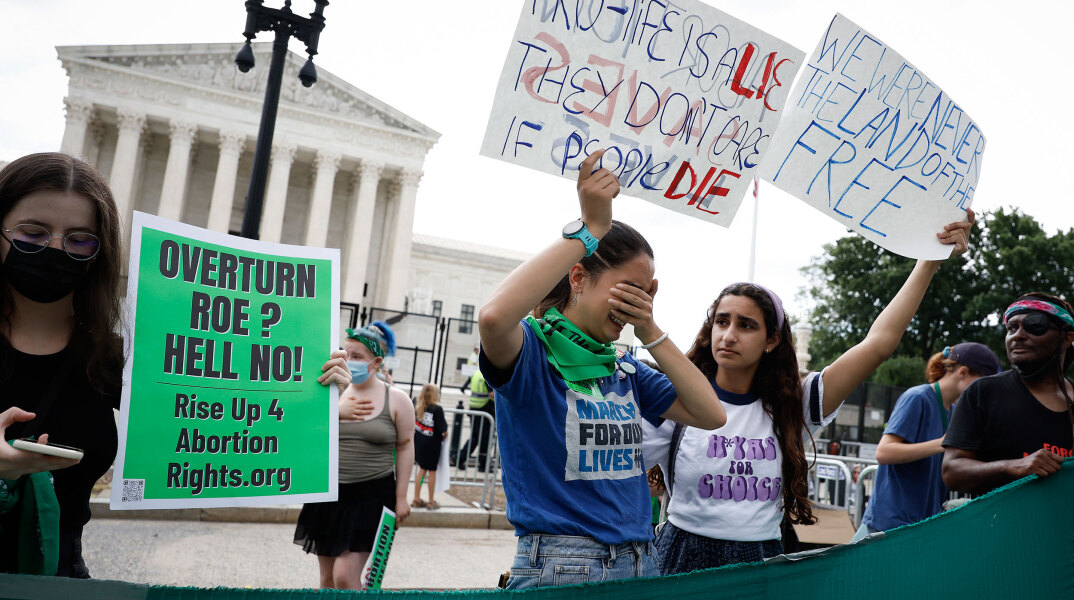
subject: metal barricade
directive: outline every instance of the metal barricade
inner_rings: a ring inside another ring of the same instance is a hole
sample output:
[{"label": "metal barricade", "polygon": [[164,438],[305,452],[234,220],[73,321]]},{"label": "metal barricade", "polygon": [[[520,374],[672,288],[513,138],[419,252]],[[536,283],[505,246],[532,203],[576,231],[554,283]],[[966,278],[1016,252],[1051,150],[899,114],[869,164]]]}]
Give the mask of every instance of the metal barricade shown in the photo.
[{"label": "metal barricade", "polygon": [[[812,465],[809,474],[810,496],[819,508],[846,510],[855,530],[860,524],[866,504],[866,487],[870,487],[877,468],[877,460],[840,455],[815,455],[807,452],[806,457],[808,463]],[[860,468],[856,483],[852,474],[855,468]],[[866,484],[866,474],[871,482]]]},{"label": "metal barricade", "polygon": [[[854,496],[856,505],[861,507],[861,510],[851,512],[851,518],[855,528],[860,527],[867,504],[866,493],[867,489],[870,491],[875,489],[876,478],[878,475],[879,464],[875,463],[866,467],[859,473],[858,479],[855,485],[855,492]],[[972,497],[971,494],[952,491],[948,491],[947,500],[944,504],[944,510],[949,510],[947,504],[950,502],[968,499]]]},{"label": "metal barricade", "polygon": [[[496,485],[503,486],[500,474],[500,461],[495,420],[491,414],[480,410],[452,408],[444,406],[445,417],[452,429],[451,436],[459,442],[458,447],[454,442],[448,445],[459,448],[450,459],[454,464],[450,472],[451,485],[482,487],[481,508],[492,509]],[[481,459],[481,449],[485,450],[485,459],[483,465]]]},{"label": "metal barricade", "polygon": [[855,504],[862,508],[854,512],[851,516],[853,525],[856,531],[860,526],[865,510],[866,502],[865,498],[866,478],[873,480],[874,484],[879,465],[874,464],[864,468],[859,474],[858,479],[855,485]]},{"label": "metal barricade", "polygon": [[[848,495],[846,491],[846,484],[852,480],[851,471],[845,462],[835,457],[819,456],[810,459],[807,455],[807,459],[813,465],[810,471],[814,502],[821,508],[832,508],[844,510],[848,508]],[[826,485],[822,488],[822,480]]]}]

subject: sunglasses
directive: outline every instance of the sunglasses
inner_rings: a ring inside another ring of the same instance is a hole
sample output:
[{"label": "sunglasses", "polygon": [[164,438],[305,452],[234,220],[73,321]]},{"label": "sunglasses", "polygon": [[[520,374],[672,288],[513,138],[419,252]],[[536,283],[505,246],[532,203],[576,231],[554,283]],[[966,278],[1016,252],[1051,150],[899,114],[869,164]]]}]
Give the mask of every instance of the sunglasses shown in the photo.
[{"label": "sunglasses", "polygon": [[[1040,336],[1045,334],[1050,329],[1058,329],[1057,325],[1047,314],[1040,312],[1028,312],[1021,322],[1021,327],[1027,333],[1034,336]],[[1017,325],[1009,322],[1006,327],[1008,333],[1014,333],[1017,329]]]}]

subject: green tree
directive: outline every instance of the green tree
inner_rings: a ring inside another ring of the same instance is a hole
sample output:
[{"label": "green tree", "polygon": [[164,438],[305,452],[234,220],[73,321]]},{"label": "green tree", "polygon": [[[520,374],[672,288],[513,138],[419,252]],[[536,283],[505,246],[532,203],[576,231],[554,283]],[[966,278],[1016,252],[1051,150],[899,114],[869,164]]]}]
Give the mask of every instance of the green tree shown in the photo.
[{"label": "green tree", "polygon": [[882,363],[871,378],[875,383],[905,387],[912,387],[923,382],[927,361],[921,357],[897,356]]},{"label": "green tree", "polygon": [[[1043,291],[1069,298],[1074,275],[1074,230],[1048,235],[1035,219],[1014,209],[982,214],[972,235],[970,253],[945,262],[933,279],[930,288],[894,355],[924,360],[947,345],[971,340],[991,346],[1006,364],[1001,322],[1002,312],[1016,296],[1032,291]],[[913,267],[914,261],[893,254],[854,234],[825,246],[826,253],[802,269],[810,284],[803,292],[815,301],[810,321],[814,329],[810,350],[815,366],[827,365],[865,336],[874,319],[900,288]]]}]

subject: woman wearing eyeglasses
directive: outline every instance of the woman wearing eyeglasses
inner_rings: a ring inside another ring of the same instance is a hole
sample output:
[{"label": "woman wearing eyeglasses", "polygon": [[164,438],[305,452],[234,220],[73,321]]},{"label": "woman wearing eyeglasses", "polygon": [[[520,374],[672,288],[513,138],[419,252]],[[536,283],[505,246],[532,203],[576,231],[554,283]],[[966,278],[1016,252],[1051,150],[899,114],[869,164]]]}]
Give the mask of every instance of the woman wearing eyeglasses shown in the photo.
[{"label": "woman wearing eyeglasses", "polygon": [[[0,432],[7,441],[35,434],[38,440],[79,448],[85,453],[80,460],[54,457],[0,443],[0,540],[0,571],[34,572],[74,577],[90,576],[81,555],[81,530],[90,517],[89,497],[93,484],[110,467],[118,447],[113,411],[119,404],[123,358],[122,346],[117,335],[120,314],[118,288],[121,260],[118,211],[103,176],[86,162],[60,153],[40,153],[19,158],[0,170]],[[59,503],[58,523],[43,510],[28,515],[4,503],[9,496],[37,496],[39,507]],[[52,472],[55,500],[48,500],[48,478],[36,474]]]},{"label": "woman wearing eyeglasses", "polygon": [[864,513],[861,525],[852,541],[856,541],[870,534],[921,521],[940,512],[947,493],[941,475],[943,447],[942,443],[950,422],[952,406],[966,388],[980,377],[997,374],[1001,368],[999,357],[984,344],[969,342],[948,347],[932,356],[926,366],[926,384],[911,388],[902,394],[897,401],[876,451],[876,459],[880,465],[873,494]]}]

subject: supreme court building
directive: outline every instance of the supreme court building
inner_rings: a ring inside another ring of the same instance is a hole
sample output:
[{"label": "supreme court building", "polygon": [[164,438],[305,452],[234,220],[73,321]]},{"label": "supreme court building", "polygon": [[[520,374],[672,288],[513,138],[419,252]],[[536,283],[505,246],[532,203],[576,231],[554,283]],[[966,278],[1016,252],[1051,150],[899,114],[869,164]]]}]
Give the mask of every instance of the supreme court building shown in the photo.
[{"label": "supreme court building", "polygon": [[[241,226],[271,54],[271,43],[253,44],[257,67],[241,74],[233,63],[238,44],[205,44],[57,47],[59,58],[69,78],[62,151],[87,159],[108,178],[129,236],[131,213],[137,210],[221,232],[237,233]],[[341,300],[401,310],[407,305],[415,201],[426,155],[439,138],[439,133],[322,69],[313,88],[302,87],[296,75],[306,59],[289,52],[285,68],[260,231],[261,240],[341,249]]]}]

